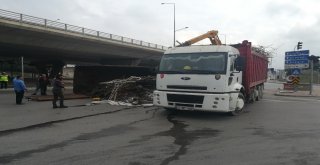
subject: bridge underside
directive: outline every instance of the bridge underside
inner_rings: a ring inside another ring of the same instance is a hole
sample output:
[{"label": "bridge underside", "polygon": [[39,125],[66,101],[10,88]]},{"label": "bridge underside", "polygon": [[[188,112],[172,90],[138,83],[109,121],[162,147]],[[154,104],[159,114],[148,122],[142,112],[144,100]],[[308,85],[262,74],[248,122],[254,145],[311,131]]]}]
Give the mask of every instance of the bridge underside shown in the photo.
[{"label": "bridge underside", "polygon": [[21,58],[23,56],[26,63],[32,64],[55,61],[63,61],[64,63],[75,64],[95,65],[99,64],[104,65],[112,65],[141,66],[156,66],[160,59],[148,58],[144,59],[125,57],[121,57],[113,55],[103,56],[100,54],[89,53],[74,51],[59,50],[50,48],[45,48],[33,46],[29,46],[10,44],[5,44],[1,43],[0,48],[1,60],[3,61]]},{"label": "bridge underside", "polygon": [[12,23],[9,21],[0,21],[0,57],[2,62],[8,59],[23,57],[27,63],[49,63],[52,61],[61,61],[65,63],[78,64],[88,64],[115,65],[138,66],[145,66],[154,67],[158,65],[161,56],[164,50],[157,50],[149,48],[145,48],[124,43],[118,42],[101,40],[90,36],[86,37],[82,36],[83,35],[65,33],[58,31],[48,29],[36,28],[30,25],[23,25],[16,23]]}]

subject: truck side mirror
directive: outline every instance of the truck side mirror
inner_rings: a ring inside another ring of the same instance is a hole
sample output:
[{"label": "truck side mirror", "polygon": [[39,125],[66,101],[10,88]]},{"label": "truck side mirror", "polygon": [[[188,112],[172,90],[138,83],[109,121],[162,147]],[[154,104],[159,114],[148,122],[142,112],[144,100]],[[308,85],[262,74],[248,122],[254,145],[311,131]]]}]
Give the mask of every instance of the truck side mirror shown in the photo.
[{"label": "truck side mirror", "polygon": [[245,63],[245,58],[240,56],[238,56],[235,61],[235,69],[238,71],[243,71]]}]

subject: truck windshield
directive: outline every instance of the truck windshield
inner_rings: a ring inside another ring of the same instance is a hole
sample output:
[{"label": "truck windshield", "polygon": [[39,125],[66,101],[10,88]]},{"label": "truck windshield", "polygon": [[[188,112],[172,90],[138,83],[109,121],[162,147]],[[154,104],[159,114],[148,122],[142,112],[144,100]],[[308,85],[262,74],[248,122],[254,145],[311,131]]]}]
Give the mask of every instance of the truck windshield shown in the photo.
[{"label": "truck windshield", "polygon": [[225,74],[226,72],[227,57],[227,53],[221,52],[207,52],[205,53],[188,53],[170,54],[166,54],[162,57],[159,69],[160,74],[161,73],[170,73],[175,74],[179,73],[192,74]]}]

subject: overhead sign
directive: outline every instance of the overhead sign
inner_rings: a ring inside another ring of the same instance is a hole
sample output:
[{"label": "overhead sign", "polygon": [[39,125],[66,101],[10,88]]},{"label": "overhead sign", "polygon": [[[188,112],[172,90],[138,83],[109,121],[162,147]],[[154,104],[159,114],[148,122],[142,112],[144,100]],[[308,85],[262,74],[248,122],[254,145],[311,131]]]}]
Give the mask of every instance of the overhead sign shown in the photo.
[{"label": "overhead sign", "polygon": [[309,68],[309,58],[308,60],[309,54],[309,50],[303,50],[299,51],[293,51],[285,52],[285,69],[294,68]]}]

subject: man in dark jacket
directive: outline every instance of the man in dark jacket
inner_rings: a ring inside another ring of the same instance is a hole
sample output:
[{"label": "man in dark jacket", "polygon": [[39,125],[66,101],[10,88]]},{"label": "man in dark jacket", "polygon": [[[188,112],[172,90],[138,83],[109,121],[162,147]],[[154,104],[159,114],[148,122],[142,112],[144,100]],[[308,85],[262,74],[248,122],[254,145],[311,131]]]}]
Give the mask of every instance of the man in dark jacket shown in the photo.
[{"label": "man in dark jacket", "polygon": [[53,86],[52,91],[54,96],[53,103],[53,108],[58,108],[58,107],[56,103],[59,97],[60,105],[59,109],[60,108],[66,108],[68,107],[64,105],[64,96],[63,92],[64,88],[64,83],[62,81],[62,75],[58,74],[60,75],[57,75],[55,79],[54,79],[52,84]]},{"label": "man in dark jacket", "polygon": [[49,83],[49,81],[46,75],[47,74],[42,74],[38,81],[41,92],[41,95],[47,95],[46,90],[47,92],[47,87]]},{"label": "man in dark jacket", "polygon": [[37,80],[36,87],[36,88],[33,94],[31,95],[37,95],[38,91],[40,90],[40,86],[39,82],[40,78],[41,80],[42,74],[40,74]]}]

